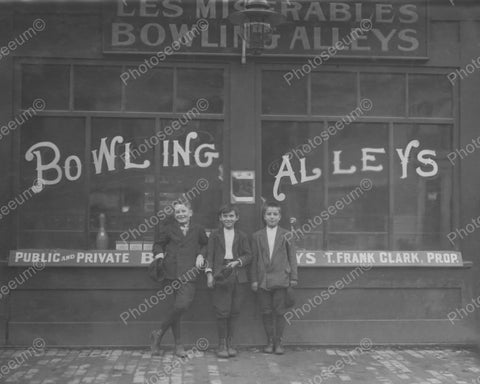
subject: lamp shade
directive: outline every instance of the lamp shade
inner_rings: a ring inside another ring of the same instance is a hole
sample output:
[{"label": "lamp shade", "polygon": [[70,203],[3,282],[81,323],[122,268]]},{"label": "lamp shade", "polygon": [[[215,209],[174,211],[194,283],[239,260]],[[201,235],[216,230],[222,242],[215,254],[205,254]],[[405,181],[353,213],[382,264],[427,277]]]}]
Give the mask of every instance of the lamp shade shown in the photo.
[{"label": "lamp shade", "polygon": [[240,25],[251,22],[262,22],[270,24],[271,26],[275,26],[280,24],[286,19],[283,15],[271,9],[266,0],[247,0],[245,5],[245,9],[240,11],[235,12],[230,15],[229,19],[233,24]]}]

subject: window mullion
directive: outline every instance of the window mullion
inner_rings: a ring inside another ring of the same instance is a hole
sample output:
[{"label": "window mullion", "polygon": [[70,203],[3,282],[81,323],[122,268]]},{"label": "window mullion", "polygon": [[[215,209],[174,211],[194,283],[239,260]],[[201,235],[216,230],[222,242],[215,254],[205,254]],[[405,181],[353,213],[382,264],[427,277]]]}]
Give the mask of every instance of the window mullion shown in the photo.
[{"label": "window mullion", "polygon": [[387,224],[388,242],[388,249],[394,249],[394,191],[394,176],[393,178],[394,170],[394,140],[394,126],[393,122],[389,122],[389,143],[388,160],[389,168],[388,175],[389,197],[388,220]]},{"label": "window mullion", "polygon": [[85,160],[84,174],[85,178],[84,189],[85,202],[84,200],[86,214],[85,215],[84,231],[85,233],[85,248],[88,249],[90,248],[90,206],[91,180],[91,170],[89,158],[91,157],[92,119],[89,115],[87,118],[86,116],[85,152]]},{"label": "window mullion", "polygon": [[[323,205],[324,205],[323,209],[327,209],[328,205],[329,198],[328,194],[329,176],[329,140],[325,140],[324,144],[323,163],[323,178],[324,194],[323,192],[324,198]],[[330,221],[326,220],[323,226],[323,248],[328,250],[329,245],[328,238],[328,234],[329,222]],[[323,130],[328,130],[328,121],[325,120]]]}]

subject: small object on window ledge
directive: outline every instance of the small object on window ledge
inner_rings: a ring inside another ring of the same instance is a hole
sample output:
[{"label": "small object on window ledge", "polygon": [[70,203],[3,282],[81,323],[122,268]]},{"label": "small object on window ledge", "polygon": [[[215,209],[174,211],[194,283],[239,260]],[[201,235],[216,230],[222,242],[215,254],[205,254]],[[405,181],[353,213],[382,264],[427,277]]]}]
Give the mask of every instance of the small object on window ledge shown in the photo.
[{"label": "small object on window ledge", "polygon": [[116,250],[124,251],[128,251],[129,250],[129,246],[128,242],[122,241],[116,241]]},{"label": "small object on window ledge", "polygon": [[99,214],[99,222],[100,224],[96,239],[96,248],[100,250],[108,249],[109,239],[108,240],[108,235],[105,228],[105,223],[106,217],[104,213]]},{"label": "small object on window ledge", "polygon": [[129,250],[132,251],[142,251],[143,249],[143,242],[141,241],[133,241],[129,242]]}]

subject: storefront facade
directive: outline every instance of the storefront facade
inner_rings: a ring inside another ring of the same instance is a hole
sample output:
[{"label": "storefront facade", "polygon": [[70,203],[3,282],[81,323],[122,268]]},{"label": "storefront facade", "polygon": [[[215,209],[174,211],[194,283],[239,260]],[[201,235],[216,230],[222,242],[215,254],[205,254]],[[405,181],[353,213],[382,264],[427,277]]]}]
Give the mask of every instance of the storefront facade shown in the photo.
[{"label": "storefront facade", "polygon": [[[290,229],[300,267],[300,284],[285,341],[295,344],[356,344],[366,336],[376,343],[470,343],[474,340],[476,312],[449,321],[453,313],[478,296],[476,215],[479,205],[476,172],[476,107],[479,85],[475,48],[480,32],[480,7],[467,3],[439,5],[422,1],[388,2],[279,2],[272,4],[288,19],[261,56],[249,56],[242,65],[240,33],[228,22],[228,15],[243,5],[239,2],[166,0],[133,2],[7,5],[0,10],[2,43],[0,109],[0,171],[2,176],[0,233],[2,296],[0,302],[0,340],[7,345],[22,345],[40,335],[51,345],[147,345],[149,332],[156,326],[171,298],[149,301],[158,289],[145,273],[157,227],[171,214],[171,203],[182,198],[191,201],[195,220],[210,230],[217,226],[216,211],[223,201],[237,202],[241,211],[240,228],[251,234],[262,226],[260,209],[264,200],[276,200],[282,207],[282,225]],[[210,295],[202,279],[195,303],[183,324],[188,342],[203,337],[216,342]],[[262,339],[259,312],[252,292],[244,309],[241,343],[258,345]]]}]

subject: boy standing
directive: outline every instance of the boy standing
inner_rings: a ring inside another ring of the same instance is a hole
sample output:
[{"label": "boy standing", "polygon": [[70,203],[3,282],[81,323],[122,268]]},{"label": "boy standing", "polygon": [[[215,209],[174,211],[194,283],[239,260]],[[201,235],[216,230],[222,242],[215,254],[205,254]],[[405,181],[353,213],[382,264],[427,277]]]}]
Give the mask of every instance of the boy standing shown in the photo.
[{"label": "boy standing", "polygon": [[174,222],[163,227],[160,232],[158,240],[154,245],[153,252],[156,258],[164,258],[163,267],[165,271],[165,276],[164,284],[180,287],[174,290],[174,307],[167,315],[159,330],[154,330],[151,335],[151,347],[152,355],[159,354],[159,348],[162,337],[168,329],[172,329],[175,345],[175,354],[180,357],[185,357],[186,353],[181,342],[180,323],[182,314],[189,308],[193,301],[196,287],[195,283],[201,269],[204,265],[206,250],[208,239],[204,230],[201,226],[191,223],[192,210],[189,203],[174,203]]},{"label": "boy standing", "polygon": [[247,273],[245,268],[251,261],[251,254],[249,240],[246,234],[239,230],[234,228],[235,224],[239,219],[239,212],[237,207],[228,204],[221,207],[219,211],[219,219],[222,225],[220,229],[212,231],[208,241],[207,256],[207,284],[209,288],[214,288],[213,299],[217,323],[219,339],[218,357],[226,358],[236,356],[237,352],[232,344],[236,323],[247,288],[245,283],[248,283]]},{"label": "boy standing", "polygon": [[296,255],[294,247],[285,237],[288,231],[278,226],[281,216],[281,207],[276,203],[270,202],[263,209],[263,218],[267,226],[253,234],[252,244],[253,257],[251,271],[252,290],[257,292],[261,308],[263,323],[268,341],[267,345],[264,349],[265,353],[284,354],[284,349],[281,343],[285,326],[284,314],[286,310],[287,287],[297,287],[297,266]]}]

